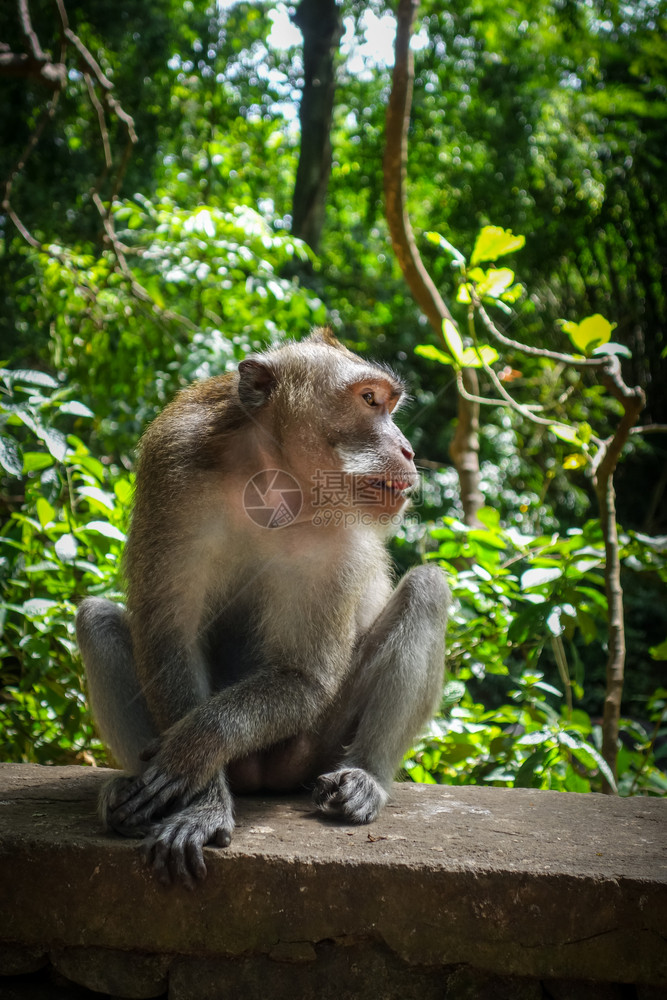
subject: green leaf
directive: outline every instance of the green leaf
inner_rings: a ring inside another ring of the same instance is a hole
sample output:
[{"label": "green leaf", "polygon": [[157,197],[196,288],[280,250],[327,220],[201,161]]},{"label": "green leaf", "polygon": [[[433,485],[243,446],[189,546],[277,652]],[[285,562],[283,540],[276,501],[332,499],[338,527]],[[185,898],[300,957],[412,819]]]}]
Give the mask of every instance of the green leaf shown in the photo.
[{"label": "green leaf", "polygon": [[58,607],[58,602],[52,600],[37,598],[33,598],[28,600],[23,604],[21,609],[26,616],[31,617],[43,617],[50,611]]},{"label": "green leaf", "polygon": [[26,452],[23,456],[23,472],[27,474],[31,472],[40,471],[53,465],[53,457],[49,454],[45,452]]},{"label": "green leaf", "polygon": [[615,355],[630,358],[632,357],[632,353],[630,349],[624,345],[614,342],[609,342],[597,347],[591,352],[594,357],[600,356]]},{"label": "green leaf", "polygon": [[476,289],[478,296],[483,297],[498,298],[511,286],[514,281],[514,272],[508,268],[499,268],[497,269],[489,269],[485,274],[482,280],[478,282]]},{"label": "green leaf", "polygon": [[37,385],[46,388],[50,388],[54,389],[58,387],[58,382],[51,376],[44,372],[32,370],[22,370],[18,369],[9,372],[9,380],[11,384],[28,385]]},{"label": "green leaf", "polygon": [[114,486],[114,492],[118,500],[122,505],[126,505],[130,503],[132,498],[132,487],[131,482],[127,479],[121,479],[116,482]]},{"label": "green leaf", "polygon": [[560,321],[562,329],[567,333],[575,347],[584,354],[590,354],[596,348],[609,342],[615,324],[611,324],[601,314],[595,314],[584,319],[579,324],[567,321]]},{"label": "green leaf", "polygon": [[0,465],[8,474],[16,477],[21,476],[23,470],[23,466],[17,445],[9,437],[0,435]]},{"label": "green leaf", "polygon": [[441,704],[441,711],[459,703],[465,695],[465,684],[457,680],[451,680],[444,685],[443,696]]},{"label": "green leaf", "polygon": [[454,361],[451,357],[432,345],[419,345],[414,348],[414,353],[429,360],[436,361],[442,364],[449,365],[455,365]]},{"label": "green leaf", "polygon": [[79,401],[74,400],[70,401],[66,401],[59,406],[59,412],[76,416],[90,418],[94,416],[93,412],[89,408]]},{"label": "green leaf", "polygon": [[525,571],[521,577],[521,589],[525,590],[541,586],[554,580],[562,576],[563,572],[562,568],[556,567],[546,567],[542,568],[532,568]]},{"label": "green leaf", "polygon": [[460,359],[463,352],[463,345],[461,337],[454,323],[450,319],[445,318],[442,323],[442,330],[443,336],[456,364],[461,367]]},{"label": "green leaf", "polygon": [[81,529],[83,531],[97,533],[106,537],[122,541],[126,541],[126,535],[119,529],[108,522],[96,520],[90,522]]},{"label": "green leaf", "polygon": [[47,528],[45,527],[55,519],[55,510],[47,500],[43,497],[38,497],[36,504],[36,512],[42,529]]},{"label": "green leaf", "polygon": [[583,445],[583,443],[578,436],[577,428],[570,426],[572,425],[559,424],[553,423],[555,424],[550,424],[548,429],[559,439],[571,444],[576,444]]},{"label": "green leaf", "polygon": [[112,496],[105,491],[96,487],[88,486],[83,486],[78,491],[79,495],[83,496],[92,501],[96,506],[105,508],[109,510],[114,510],[114,502]]},{"label": "green leaf", "polygon": [[649,652],[652,658],[656,660],[667,660],[667,638],[659,644],[649,648]]},{"label": "green leaf", "polygon": [[517,772],[514,784],[515,788],[527,788],[539,786],[538,772],[542,769],[544,762],[544,749],[538,749],[526,759]]},{"label": "green leaf", "polygon": [[498,360],[499,354],[495,349],[489,345],[479,345],[477,348],[471,347],[464,350],[460,356],[460,367],[480,368],[486,365],[490,365]]},{"label": "green leaf", "polygon": [[499,257],[520,249],[525,245],[525,238],[521,235],[515,235],[509,230],[494,226],[486,226],[480,231],[475,244],[470,262],[472,266],[482,261],[489,262],[495,261]]},{"label": "green leaf", "polygon": [[77,557],[78,548],[76,540],[73,535],[68,533],[61,536],[55,543],[55,551],[61,561],[66,562],[72,561]]},{"label": "green leaf", "polygon": [[464,267],[466,262],[464,257],[461,252],[450,243],[441,234],[431,231],[424,234],[427,240],[440,248],[450,255],[455,263],[460,267]]}]

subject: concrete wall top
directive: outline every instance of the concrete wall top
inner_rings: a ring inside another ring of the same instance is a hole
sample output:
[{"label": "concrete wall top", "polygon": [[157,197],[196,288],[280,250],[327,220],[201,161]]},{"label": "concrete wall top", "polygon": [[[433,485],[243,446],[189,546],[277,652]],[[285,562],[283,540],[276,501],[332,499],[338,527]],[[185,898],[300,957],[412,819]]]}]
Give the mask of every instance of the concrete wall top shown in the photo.
[{"label": "concrete wall top", "polygon": [[380,941],[406,962],[431,966],[467,963],[501,974],[664,985],[667,981],[667,800],[477,787],[450,787],[398,784],[383,815],[370,827],[355,827],[327,821],[316,814],[306,796],[238,798],[236,834],[229,849],[205,849],[209,877],[191,893],[181,886],[162,887],[142,862],[140,844],[101,832],[95,813],[95,796],[109,772],[101,769],[0,764],[0,941],[46,949],[92,947],[184,956],[305,955],[322,941]]}]

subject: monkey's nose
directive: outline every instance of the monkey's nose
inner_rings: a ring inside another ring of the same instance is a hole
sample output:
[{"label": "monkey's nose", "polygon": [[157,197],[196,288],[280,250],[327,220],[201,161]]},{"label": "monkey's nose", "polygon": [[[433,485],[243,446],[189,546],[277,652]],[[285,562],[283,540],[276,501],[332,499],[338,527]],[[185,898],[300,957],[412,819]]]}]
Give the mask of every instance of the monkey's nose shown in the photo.
[{"label": "monkey's nose", "polygon": [[409,461],[413,461],[415,453],[411,448],[406,446],[402,446],[401,449],[403,456]]}]

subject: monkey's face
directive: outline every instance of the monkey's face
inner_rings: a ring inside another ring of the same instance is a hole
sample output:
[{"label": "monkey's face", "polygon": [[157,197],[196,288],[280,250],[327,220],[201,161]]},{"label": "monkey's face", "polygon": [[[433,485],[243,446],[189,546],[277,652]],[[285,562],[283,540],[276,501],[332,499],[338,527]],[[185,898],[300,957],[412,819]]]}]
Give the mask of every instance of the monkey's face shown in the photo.
[{"label": "monkey's face", "polygon": [[252,412],[253,428],[261,430],[271,456],[270,467],[282,469],[296,478],[304,498],[303,516],[307,519],[326,509],[339,521],[343,515],[360,513],[383,524],[386,516],[400,514],[418,480],[412,448],[392,419],[405,393],[401,380],[389,370],[359,358],[328,337],[315,336],[297,345],[288,345],[269,355],[249,358],[240,364],[239,399]]},{"label": "monkey's face", "polygon": [[403,397],[403,387],[399,381],[381,369],[369,369],[367,376],[346,386],[338,401],[338,418],[330,429],[334,455],[339,467],[350,483],[350,505],[356,509],[362,509],[371,515],[395,514],[400,512],[407,502],[409,492],[417,485],[418,477],[414,461],[414,453],[408,441],[395,424],[392,416]]}]

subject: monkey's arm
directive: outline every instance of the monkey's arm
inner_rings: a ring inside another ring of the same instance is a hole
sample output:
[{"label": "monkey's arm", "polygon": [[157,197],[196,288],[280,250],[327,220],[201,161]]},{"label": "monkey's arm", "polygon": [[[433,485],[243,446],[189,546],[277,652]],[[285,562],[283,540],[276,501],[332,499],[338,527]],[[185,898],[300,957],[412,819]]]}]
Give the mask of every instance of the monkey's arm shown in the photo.
[{"label": "monkey's arm", "polygon": [[212,696],[192,710],[146,750],[142,756],[149,764],[144,773],[118,792],[111,815],[112,824],[141,827],[174,801],[188,802],[214,779],[226,764],[312,727],[333,698],[337,684],[323,682],[320,672],[327,676],[320,663],[317,674],[306,669],[265,669]]}]

